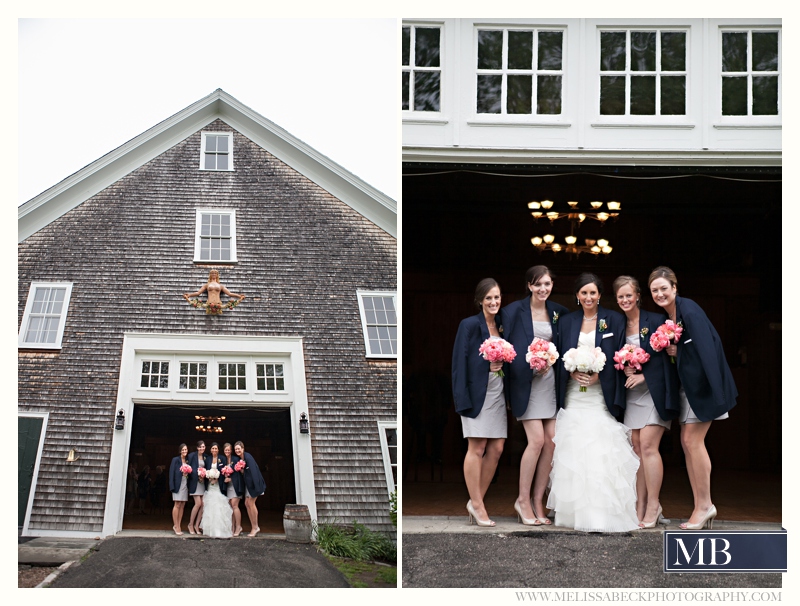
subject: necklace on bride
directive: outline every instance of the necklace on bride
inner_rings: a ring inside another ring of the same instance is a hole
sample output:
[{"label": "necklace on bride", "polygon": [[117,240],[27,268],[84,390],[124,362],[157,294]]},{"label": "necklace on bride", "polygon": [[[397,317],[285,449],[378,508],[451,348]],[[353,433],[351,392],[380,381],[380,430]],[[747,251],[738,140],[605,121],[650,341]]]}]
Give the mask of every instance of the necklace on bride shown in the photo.
[{"label": "necklace on bride", "polygon": [[583,318],[584,320],[589,321],[594,320],[597,316],[599,312],[597,313],[595,313],[595,315],[591,317],[587,318],[584,314]]}]

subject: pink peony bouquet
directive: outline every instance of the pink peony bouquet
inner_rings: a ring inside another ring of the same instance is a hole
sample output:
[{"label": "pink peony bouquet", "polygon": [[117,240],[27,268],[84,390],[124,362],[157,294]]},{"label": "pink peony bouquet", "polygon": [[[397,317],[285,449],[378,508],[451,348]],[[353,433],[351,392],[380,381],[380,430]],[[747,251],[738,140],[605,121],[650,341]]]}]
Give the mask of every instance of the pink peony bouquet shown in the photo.
[{"label": "pink peony bouquet", "polygon": [[[579,346],[580,347],[570,349],[563,357],[563,361],[566,369],[570,372],[576,371],[589,374],[598,373],[604,368],[606,360],[606,356],[599,347],[595,347]],[[582,385],[579,390],[584,393],[587,387]]]},{"label": "pink peony bouquet", "polygon": [[180,472],[184,475],[189,475],[192,471],[192,469],[190,465],[183,463],[180,468]]},{"label": "pink peony bouquet", "polygon": [[220,476],[220,472],[216,468],[212,467],[205,472],[205,478],[209,479],[214,485]]},{"label": "pink peony bouquet", "polygon": [[[514,349],[513,345],[503,339],[491,338],[483,342],[479,349],[479,354],[486,360],[490,362],[512,362],[517,355]],[[505,376],[502,370],[493,373],[497,376],[501,377]]]},{"label": "pink peony bouquet", "polygon": [[641,348],[630,344],[625,344],[622,349],[615,353],[613,358],[615,362],[614,367],[619,370],[624,370],[625,366],[630,366],[634,368],[638,371],[642,371],[642,365],[650,359],[650,355]]},{"label": "pink peony bouquet", "polygon": [[206,469],[203,467],[199,467],[198,470],[198,477],[201,479],[205,479],[207,474]]},{"label": "pink peony bouquet", "polygon": [[[650,336],[650,344],[654,351],[660,352],[671,344],[679,341],[683,331],[683,327],[681,323],[677,324],[668,319],[665,323],[658,327],[656,331]],[[674,364],[676,359],[670,355],[670,361]]]},{"label": "pink peony bouquet", "polygon": [[221,472],[226,478],[231,476],[233,474],[233,470],[230,465],[227,465],[222,468]]},{"label": "pink peony bouquet", "polygon": [[535,338],[528,347],[526,355],[526,360],[536,375],[543,375],[546,373],[559,357],[559,354],[554,344],[547,340],[539,338]]},{"label": "pink peony bouquet", "polygon": [[244,472],[246,465],[245,461],[242,459],[237,462],[234,467],[235,471],[237,471]]}]

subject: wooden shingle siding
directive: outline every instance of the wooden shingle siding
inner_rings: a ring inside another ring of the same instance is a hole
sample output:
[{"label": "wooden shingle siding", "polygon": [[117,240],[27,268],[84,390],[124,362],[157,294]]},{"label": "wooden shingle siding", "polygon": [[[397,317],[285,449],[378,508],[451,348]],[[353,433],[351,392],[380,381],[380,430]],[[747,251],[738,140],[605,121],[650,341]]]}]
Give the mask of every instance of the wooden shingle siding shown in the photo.
[{"label": "wooden shingle siding", "polygon": [[[50,412],[29,528],[101,531],[124,331],[234,335],[302,336],[319,519],[358,520],[376,529],[391,530],[377,420],[396,420],[396,362],[366,360],[356,290],[396,290],[396,239],[241,134],[234,131],[234,172],[198,171],[201,135],[199,131],[25,239],[19,246],[18,327],[31,281],[68,281],[74,284],[60,352],[19,350],[19,410]],[[193,263],[196,208],[236,208],[238,263],[232,266]],[[219,318],[191,308],[180,296],[204,284],[211,266],[220,268],[222,283],[232,291],[247,295],[243,304]],[[202,130],[224,132],[233,130],[218,119]],[[81,457],[73,464],[64,460],[72,447]]]}]

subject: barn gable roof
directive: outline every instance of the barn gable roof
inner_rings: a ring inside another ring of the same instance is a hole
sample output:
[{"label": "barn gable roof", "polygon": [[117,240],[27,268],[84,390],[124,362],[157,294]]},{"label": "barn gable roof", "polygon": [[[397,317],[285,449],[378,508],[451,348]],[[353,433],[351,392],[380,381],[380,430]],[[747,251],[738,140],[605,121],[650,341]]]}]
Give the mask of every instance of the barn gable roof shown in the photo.
[{"label": "barn gable roof", "polygon": [[22,241],[83,202],[215,120],[220,119],[355,210],[391,235],[397,238],[397,205],[395,201],[220,89],[212,93],[93,162],[22,205],[18,213],[18,242]]}]

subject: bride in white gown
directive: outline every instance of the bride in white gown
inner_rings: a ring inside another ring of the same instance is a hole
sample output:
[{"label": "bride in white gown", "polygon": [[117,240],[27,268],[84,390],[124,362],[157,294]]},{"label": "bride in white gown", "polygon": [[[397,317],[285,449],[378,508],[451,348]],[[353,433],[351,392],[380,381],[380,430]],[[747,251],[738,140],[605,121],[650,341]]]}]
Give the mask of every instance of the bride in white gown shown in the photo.
[{"label": "bride in white gown", "polygon": [[636,473],[640,464],[630,442],[630,429],[617,421],[608,410],[621,414],[620,401],[624,403],[624,388],[617,384],[617,372],[613,367],[613,355],[625,340],[625,318],[618,313],[598,306],[602,284],[597,276],[585,274],[578,278],[576,294],[583,310],[563,316],[559,324],[559,351],[562,356],[573,347],[600,347],[606,357],[606,365],[600,373],[590,374],[577,371],[570,373],[560,367],[559,411],[557,416],[554,441],[555,447],[551,476],[551,491],[546,505],[555,511],[555,525],[588,532],[624,532],[639,529],[639,522],[636,511]]},{"label": "bride in white gown", "polygon": [[204,536],[215,538],[231,538],[232,534],[231,517],[231,508],[226,497],[220,490],[220,469],[225,465],[219,457],[219,446],[214,442],[211,446],[212,461],[206,473],[209,480],[209,485],[203,497],[203,507],[202,530]]}]

